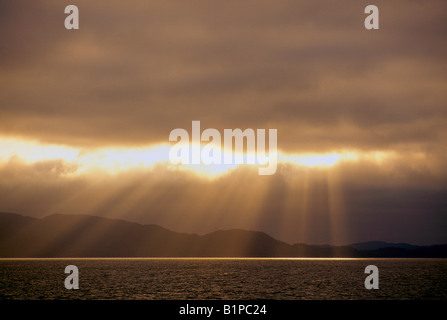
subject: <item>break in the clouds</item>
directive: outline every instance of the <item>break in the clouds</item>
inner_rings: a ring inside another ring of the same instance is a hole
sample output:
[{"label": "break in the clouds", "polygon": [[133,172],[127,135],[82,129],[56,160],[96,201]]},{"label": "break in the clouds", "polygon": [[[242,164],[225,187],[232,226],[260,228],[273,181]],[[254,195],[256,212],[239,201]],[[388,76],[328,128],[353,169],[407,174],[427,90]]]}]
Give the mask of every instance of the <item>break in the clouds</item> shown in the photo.
[{"label": "break in the clouds", "polygon": [[[0,150],[0,210],[41,216],[52,212],[97,214],[147,223],[156,223],[180,231],[201,233],[232,227],[262,230],[289,242],[339,243],[373,239],[425,243],[447,242],[445,193],[447,177],[445,168],[447,149],[447,42],[447,5],[444,1],[374,0],[380,11],[380,30],[367,31],[364,27],[366,1],[269,1],[265,0],[231,1],[8,1],[0,1],[0,139],[38,142],[44,145],[55,144],[78,151],[70,159],[57,154],[38,156],[32,161],[22,158],[24,151]],[[83,171],[83,155],[105,148],[142,148],[168,142],[169,133],[175,128],[190,129],[192,120],[199,120],[205,128],[274,128],[278,130],[278,149],[286,154],[356,152],[357,161],[342,161],[331,168],[309,168],[285,162],[279,163],[277,175],[263,179],[242,166],[216,179],[203,179],[189,172],[174,170],[161,163],[142,169],[135,168],[112,174]],[[80,12],[80,30],[64,29],[64,7],[70,4],[78,5]],[[384,161],[372,161],[366,154],[387,154]]]}]

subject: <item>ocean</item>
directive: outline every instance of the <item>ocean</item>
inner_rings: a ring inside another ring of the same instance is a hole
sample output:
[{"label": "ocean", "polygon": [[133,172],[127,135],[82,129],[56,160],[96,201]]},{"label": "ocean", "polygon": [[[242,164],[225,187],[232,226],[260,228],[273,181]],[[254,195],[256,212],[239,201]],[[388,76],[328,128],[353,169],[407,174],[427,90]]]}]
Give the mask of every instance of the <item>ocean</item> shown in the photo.
[{"label": "ocean", "polygon": [[[109,259],[77,259],[0,259],[0,299],[41,300],[221,300],[255,300],[262,299],[287,300],[447,300],[447,259],[272,259],[268,258],[252,259],[211,259],[207,258],[191,259],[138,259],[115,258]],[[379,289],[365,289],[365,267],[369,265],[376,265],[379,271],[378,283]],[[69,275],[64,272],[67,265],[75,265],[79,271],[79,289],[67,290],[64,284]]]}]

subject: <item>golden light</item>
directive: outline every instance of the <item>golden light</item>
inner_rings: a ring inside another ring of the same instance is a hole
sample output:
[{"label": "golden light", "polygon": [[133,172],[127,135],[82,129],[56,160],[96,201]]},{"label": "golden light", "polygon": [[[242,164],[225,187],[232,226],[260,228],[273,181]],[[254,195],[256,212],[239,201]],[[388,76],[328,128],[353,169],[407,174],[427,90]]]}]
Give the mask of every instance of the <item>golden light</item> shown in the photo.
[{"label": "golden light", "polygon": [[[64,146],[43,144],[36,142],[7,138],[0,138],[0,162],[5,162],[11,159],[16,158],[26,163],[33,163],[52,160],[61,160],[67,163],[76,165],[78,169],[68,174],[80,174],[95,171],[99,171],[111,174],[115,174],[128,170],[150,168],[157,164],[164,164],[168,168],[172,170],[188,171],[203,177],[213,178],[227,173],[241,165],[259,167],[265,166],[260,164],[235,164],[185,164],[173,165],[169,160],[170,144],[149,145],[137,148],[127,148],[123,147],[92,149],[83,149]],[[329,168],[343,161],[355,161],[367,158],[381,163],[387,158],[388,154],[384,152],[361,154],[353,152],[347,152],[292,154],[278,152],[277,157],[278,164],[284,163],[313,168]]]},{"label": "golden light", "polygon": [[148,146],[144,148],[129,148],[103,149],[79,152],[76,162],[81,165],[81,171],[95,170],[99,170],[114,174],[126,170],[137,168],[145,168],[150,167],[158,163],[167,162],[169,161],[168,155],[169,151],[169,146],[165,145],[158,145],[154,146]]},{"label": "golden light", "polygon": [[278,157],[279,162],[284,162],[291,163],[296,165],[310,167],[329,167],[334,165],[343,160],[354,160],[358,158],[356,154],[352,152],[344,152],[340,153],[318,154],[295,154],[289,155],[280,153]]},{"label": "golden light", "polygon": [[79,150],[63,146],[51,145],[46,145],[34,142],[4,138],[0,138],[0,160],[6,161],[11,158],[16,157],[20,158],[23,161],[31,163],[41,161],[59,159],[69,162],[75,161],[79,153]]}]

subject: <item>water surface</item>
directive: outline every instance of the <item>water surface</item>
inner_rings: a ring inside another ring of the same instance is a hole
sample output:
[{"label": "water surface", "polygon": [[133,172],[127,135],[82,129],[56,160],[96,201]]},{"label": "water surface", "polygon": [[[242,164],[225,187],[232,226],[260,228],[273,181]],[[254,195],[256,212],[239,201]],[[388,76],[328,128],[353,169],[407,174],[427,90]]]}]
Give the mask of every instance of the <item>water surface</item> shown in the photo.
[{"label": "water surface", "polygon": [[[247,299],[306,300],[390,299],[405,300],[447,299],[447,259],[0,259],[0,299],[125,299],[142,300],[179,299],[214,299],[236,300]],[[372,264],[379,268],[379,290],[365,290],[364,282],[367,275],[364,271],[365,267]],[[67,290],[63,284],[68,275],[64,273],[65,267],[72,264],[79,268],[79,290]]]}]

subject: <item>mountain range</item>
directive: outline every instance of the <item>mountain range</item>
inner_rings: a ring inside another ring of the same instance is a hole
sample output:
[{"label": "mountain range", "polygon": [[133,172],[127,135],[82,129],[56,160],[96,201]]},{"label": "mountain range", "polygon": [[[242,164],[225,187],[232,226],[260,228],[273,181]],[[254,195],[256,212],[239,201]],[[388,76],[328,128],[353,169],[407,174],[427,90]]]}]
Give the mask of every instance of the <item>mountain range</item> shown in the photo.
[{"label": "mountain range", "polygon": [[143,225],[122,220],[105,218],[96,216],[55,214],[42,218],[35,218],[12,213],[0,213],[0,258],[73,257],[447,257],[447,244],[424,246],[376,241],[357,243],[344,246],[291,244],[277,240],[262,232],[235,229],[231,230],[221,230],[203,235],[190,234],[174,232],[157,225]]}]

